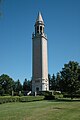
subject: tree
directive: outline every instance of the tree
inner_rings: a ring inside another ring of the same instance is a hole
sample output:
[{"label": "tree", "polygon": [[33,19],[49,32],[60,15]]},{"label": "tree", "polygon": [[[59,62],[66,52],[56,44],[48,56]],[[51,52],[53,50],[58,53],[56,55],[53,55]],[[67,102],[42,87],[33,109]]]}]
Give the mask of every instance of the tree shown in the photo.
[{"label": "tree", "polygon": [[0,82],[0,95],[3,95],[4,91],[2,87],[2,84]]},{"label": "tree", "polygon": [[32,89],[32,81],[30,80],[28,80],[28,91],[31,91]]},{"label": "tree", "polygon": [[0,88],[1,94],[3,92],[5,94],[11,94],[11,92],[13,89],[14,82],[12,78],[11,78],[7,75],[6,74],[2,74],[0,77]]},{"label": "tree", "polygon": [[26,91],[31,91],[31,81],[26,79],[25,80],[23,83],[23,90]]},{"label": "tree", "polygon": [[80,82],[79,78],[80,72],[79,74],[80,68],[79,63],[72,61],[68,62],[70,63],[64,65],[64,68],[62,68],[61,75],[61,83],[62,91],[68,93],[66,94],[70,94],[72,99],[73,95],[74,94],[75,94],[78,89],[79,91],[80,86]]},{"label": "tree", "polygon": [[19,94],[19,91],[22,91],[22,86],[19,79],[15,82],[15,92],[18,92]]},{"label": "tree", "polygon": [[56,85],[56,90],[60,90],[60,83],[61,77],[59,72],[58,71],[56,78],[56,82],[55,85],[56,83],[55,87]]},{"label": "tree", "polygon": [[51,76],[52,75],[48,74],[49,86],[49,90],[51,90]]},{"label": "tree", "polygon": [[56,86],[55,79],[55,75],[53,74],[50,81],[50,90],[55,90],[55,84]]},{"label": "tree", "polygon": [[27,91],[27,85],[28,87],[27,83],[27,79],[25,79],[25,81],[23,83],[23,91]]}]

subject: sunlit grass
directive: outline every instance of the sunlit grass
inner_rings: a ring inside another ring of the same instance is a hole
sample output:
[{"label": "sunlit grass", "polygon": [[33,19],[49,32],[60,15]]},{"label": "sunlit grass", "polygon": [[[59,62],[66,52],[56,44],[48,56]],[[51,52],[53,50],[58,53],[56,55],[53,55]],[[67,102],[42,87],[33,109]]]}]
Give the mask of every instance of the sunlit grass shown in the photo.
[{"label": "sunlit grass", "polygon": [[69,102],[57,101],[37,101],[35,102],[18,103],[11,103],[1,104],[0,107],[0,120],[80,120],[80,103],[79,101],[75,102],[76,101],[72,102],[68,101]]}]

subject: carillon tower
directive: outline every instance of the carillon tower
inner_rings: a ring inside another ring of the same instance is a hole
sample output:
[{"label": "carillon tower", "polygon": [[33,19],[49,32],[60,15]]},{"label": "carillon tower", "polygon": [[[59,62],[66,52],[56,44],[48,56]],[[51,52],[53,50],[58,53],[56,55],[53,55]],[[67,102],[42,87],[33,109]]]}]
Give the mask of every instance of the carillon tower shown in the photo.
[{"label": "carillon tower", "polygon": [[44,28],[45,28],[44,22],[42,18],[41,14],[39,11],[35,24],[35,33],[32,34],[32,48],[33,46],[32,50],[33,54],[32,55],[32,66],[33,64],[32,69],[32,93],[35,93],[35,91],[37,95],[38,94],[40,90],[41,91],[49,91],[49,87],[48,74],[48,65],[47,50],[47,38],[44,32]]}]

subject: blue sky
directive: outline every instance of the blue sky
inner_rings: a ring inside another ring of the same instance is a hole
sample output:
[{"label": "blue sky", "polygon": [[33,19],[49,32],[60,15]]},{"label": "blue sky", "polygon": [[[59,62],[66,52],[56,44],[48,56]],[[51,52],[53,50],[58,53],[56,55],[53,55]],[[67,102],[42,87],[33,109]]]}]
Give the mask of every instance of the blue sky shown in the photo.
[{"label": "blue sky", "polygon": [[36,19],[38,11],[41,11],[45,24],[45,33],[47,34],[48,40],[48,62],[49,70],[48,70],[51,75],[54,73],[55,74],[61,70],[64,64],[69,62],[70,60],[72,61],[76,61],[80,63],[80,0],[3,0],[2,4],[0,5],[0,9],[3,13],[3,14],[0,18],[0,75],[4,73],[5,74],[7,74],[15,80],[19,79],[23,84],[24,78],[31,79],[32,73],[32,34],[34,31],[34,26]]}]

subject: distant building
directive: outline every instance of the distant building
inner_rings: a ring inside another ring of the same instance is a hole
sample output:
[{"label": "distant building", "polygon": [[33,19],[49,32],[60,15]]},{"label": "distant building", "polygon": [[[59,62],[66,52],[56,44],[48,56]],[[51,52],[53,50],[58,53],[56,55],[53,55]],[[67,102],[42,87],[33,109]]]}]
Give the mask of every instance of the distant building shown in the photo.
[{"label": "distant building", "polygon": [[41,14],[39,11],[35,24],[35,33],[32,34],[32,48],[33,46],[32,51],[33,52],[32,59],[32,66],[33,64],[32,69],[32,93],[35,93],[35,91],[37,95],[39,91],[49,91],[49,87],[48,74],[48,64],[47,53],[48,55],[47,50],[47,38],[44,32],[44,26],[45,28],[44,22],[42,18]]}]

